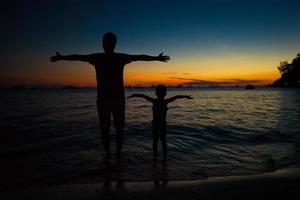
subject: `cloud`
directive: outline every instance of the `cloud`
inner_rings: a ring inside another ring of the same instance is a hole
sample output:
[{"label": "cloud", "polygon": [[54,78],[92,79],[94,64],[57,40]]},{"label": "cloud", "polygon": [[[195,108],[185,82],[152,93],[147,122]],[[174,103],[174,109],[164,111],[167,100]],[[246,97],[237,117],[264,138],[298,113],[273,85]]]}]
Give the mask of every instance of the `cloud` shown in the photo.
[{"label": "cloud", "polygon": [[182,85],[199,86],[204,86],[202,87],[211,86],[234,86],[238,85],[240,86],[244,86],[248,84],[257,85],[264,85],[266,82],[266,80],[250,79],[222,79],[217,81],[213,81],[197,79],[186,78],[178,77],[169,77],[170,79],[174,79],[183,81],[185,81],[181,83]]},{"label": "cloud", "polygon": [[266,80],[257,80],[253,79],[255,80],[249,79],[251,80],[243,79],[224,79],[230,81],[237,83],[244,84],[253,84],[257,83],[255,84],[262,83],[266,82]]},{"label": "cloud", "polygon": [[168,75],[174,75],[172,76],[177,75],[189,75],[192,73],[182,72],[184,73],[172,72],[164,72],[159,74]]}]

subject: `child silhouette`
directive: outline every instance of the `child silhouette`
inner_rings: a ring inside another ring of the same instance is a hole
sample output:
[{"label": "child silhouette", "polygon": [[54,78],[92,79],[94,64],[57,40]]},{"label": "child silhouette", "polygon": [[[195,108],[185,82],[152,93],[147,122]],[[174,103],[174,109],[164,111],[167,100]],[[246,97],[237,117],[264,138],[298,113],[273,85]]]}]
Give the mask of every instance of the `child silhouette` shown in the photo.
[{"label": "child silhouette", "polygon": [[152,123],[153,127],[152,126],[153,138],[153,154],[156,159],[157,155],[157,150],[158,142],[159,138],[160,138],[162,145],[162,147],[164,159],[166,158],[167,152],[166,133],[167,135],[166,127],[167,123],[166,122],[166,117],[168,108],[167,107],[168,103],[172,102],[178,99],[182,99],[184,98],[189,99],[193,99],[191,96],[187,95],[177,95],[173,97],[165,99],[166,93],[167,95],[167,90],[166,86],[162,85],[158,85],[156,88],[156,94],[157,98],[153,98],[143,94],[133,94],[128,97],[129,98],[137,97],[142,98],[143,98],[153,104],[153,119]]}]

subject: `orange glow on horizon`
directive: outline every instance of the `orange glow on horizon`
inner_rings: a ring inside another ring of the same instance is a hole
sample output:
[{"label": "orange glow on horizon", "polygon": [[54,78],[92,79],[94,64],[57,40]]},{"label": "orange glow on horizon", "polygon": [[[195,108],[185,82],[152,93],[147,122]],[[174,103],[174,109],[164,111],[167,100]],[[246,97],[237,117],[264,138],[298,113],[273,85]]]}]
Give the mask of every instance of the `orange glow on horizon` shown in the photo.
[{"label": "orange glow on horizon", "polygon": [[[213,59],[212,56],[198,57],[194,55],[190,57],[172,58],[169,63],[153,62],[137,62],[128,64],[125,68],[124,73],[124,81],[126,86],[150,86],[159,84],[163,84],[171,86],[181,85],[179,84],[187,85],[191,82],[200,81],[213,83],[207,85],[215,85],[222,86],[224,81],[228,85],[243,85],[254,80],[253,85],[266,85],[271,83],[281,76],[276,67],[279,63],[277,55],[264,57],[260,56],[245,56],[241,55],[231,56],[219,56],[218,59]],[[33,67],[26,71],[21,70],[12,72],[7,71],[0,74],[1,78],[1,85],[7,84],[16,85],[20,84],[37,86],[40,85],[52,85],[63,86],[72,85],[86,87],[96,87],[96,79],[94,67],[86,63],[78,62],[65,62],[65,61],[54,63],[46,62],[46,64],[44,59],[43,62],[35,63],[35,66],[45,66],[43,67]]]}]

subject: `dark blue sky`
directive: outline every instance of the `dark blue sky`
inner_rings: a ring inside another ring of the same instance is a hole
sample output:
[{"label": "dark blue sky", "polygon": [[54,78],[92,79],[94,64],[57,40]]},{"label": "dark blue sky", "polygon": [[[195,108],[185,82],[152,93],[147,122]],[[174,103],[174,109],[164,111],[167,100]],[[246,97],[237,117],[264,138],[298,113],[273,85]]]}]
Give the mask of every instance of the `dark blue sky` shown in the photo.
[{"label": "dark blue sky", "polygon": [[88,53],[101,51],[101,41],[103,33],[110,31],[114,32],[118,35],[119,41],[118,50],[133,53],[146,53],[155,54],[162,50],[176,58],[197,55],[198,53],[207,54],[215,49],[230,47],[229,52],[233,49],[239,50],[254,54],[258,51],[268,51],[272,53],[278,53],[295,55],[299,51],[300,19],[300,1],[277,0],[263,1],[236,1],[230,0],[192,1],[188,0],[156,1],[121,1],[61,0],[27,1],[3,1],[1,11],[1,68],[7,71],[22,68],[31,68],[35,59],[43,59],[57,51],[68,53]]}]

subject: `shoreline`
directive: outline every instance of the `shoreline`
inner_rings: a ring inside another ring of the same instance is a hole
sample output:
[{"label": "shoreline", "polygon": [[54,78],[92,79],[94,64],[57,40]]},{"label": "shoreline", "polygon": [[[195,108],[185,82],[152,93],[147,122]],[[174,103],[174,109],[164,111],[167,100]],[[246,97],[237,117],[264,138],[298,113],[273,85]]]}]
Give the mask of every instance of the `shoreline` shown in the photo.
[{"label": "shoreline", "polygon": [[8,191],[1,195],[1,199],[44,199],[48,200],[57,199],[71,200],[87,199],[171,199],[175,200],[180,199],[263,199],[287,199],[291,198],[298,199],[295,197],[300,196],[300,168],[288,168],[262,174],[237,176],[213,177],[206,179],[190,181],[172,181],[164,182],[160,181],[146,182],[127,182],[125,183],[119,182],[87,184],[70,184],[66,185],[38,186],[24,189],[12,190]]}]

